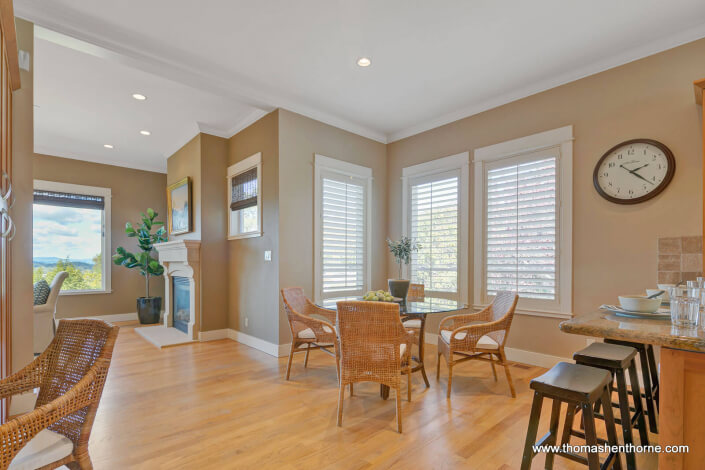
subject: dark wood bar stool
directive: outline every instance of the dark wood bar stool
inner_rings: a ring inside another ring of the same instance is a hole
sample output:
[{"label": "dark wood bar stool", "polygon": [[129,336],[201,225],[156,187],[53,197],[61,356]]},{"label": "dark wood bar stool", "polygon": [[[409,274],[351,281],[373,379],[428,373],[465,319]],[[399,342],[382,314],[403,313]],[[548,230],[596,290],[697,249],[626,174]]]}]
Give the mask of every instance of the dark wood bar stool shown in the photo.
[{"label": "dark wood bar stool", "polygon": [[[611,405],[620,408],[620,418],[614,421],[621,425],[625,445],[634,444],[632,428],[637,427],[639,431],[641,445],[648,445],[648,437],[635,361],[637,350],[631,347],[619,345],[595,342],[575,353],[573,357],[576,363],[606,370],[610,372],[611,378],[616,378],[617,383],[618,403]],[[634,452],[626,452],[627,469],[632,470],[636,469],[636,457]],[[566,428],[565,432],[574,435],[579,435],[579,432],[572,430],[573,415],[569,411],[565,424]],[[634,409],[633,415],[630,407],[628,390],[626,382],[626,374],[628,372],[633,393]],[[595,413],[595,417],[606,419],[607,408],[610,408],[610,402],[603,403],[603,414]],[[612,380],[610,380],[610,393],[612,390]]]},{"label": "dark wood bar stool", "polygon": [[632,347],[637,350],[642,374],[644,390],[642,396],[646,402],[646,413],[648,417],[650,431],[656,435],[658,432],[658,420],[656,411],[660,411],[659,406],[659,380],[653,347],[652,345],[612,339],[604,339],[605,343],[622,345]]},{"label": "dark wood bar stool", "polygon": [[[560,412],[562,403],[567,402],[569,412],[577,408],[582,410],[585,427],[584,435],[587,446],[596,446],[600,444],[618,445],[616,430],[610,402],[610,386],[612,379],[610,372],[597,368],[576,364],[561,362],[544,374],[532,380],[529,386],[535,391],[522,459],[521,470],[529,470],[536,453],[533,446],[557,445]],[[621,470],[622,466],[618,453],[609,453],[601,466],[598,453],[588,453],[587,457],[562,450],[546,454],[545,469],[553,469],[555,454],[586,465],[591,470],[611,468]],[[553,399],[549,431],[537,443],[536,440],[542,405],[544,398]],[[608,440],[598,439],[596,433],[594,409],[598,403],[603,403],[605,424]]]}]

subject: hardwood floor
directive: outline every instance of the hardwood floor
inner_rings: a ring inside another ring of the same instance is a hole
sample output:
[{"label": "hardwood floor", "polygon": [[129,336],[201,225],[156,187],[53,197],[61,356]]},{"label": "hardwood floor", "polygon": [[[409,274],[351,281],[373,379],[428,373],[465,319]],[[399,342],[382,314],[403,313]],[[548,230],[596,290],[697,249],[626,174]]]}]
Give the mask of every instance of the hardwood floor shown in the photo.
[{"label": "hardwood floor", "polygon": [[[286,358],[277,359],[228,339],[158,350],[135,333],[131,325],[122,325],[108,379],[90,441],[90,454],[96,469],[142,468],[147,469],[225,469],[273,468],[299,470],[312,468],[497,469],[505,470],[519,468],[532,396],[527,382],[544,369],[516,364],[511,366],[518,398],[512,399],[502,374],[495,383],[489,364],[472,361],[457,368],[454,375],[452,400],[444,398],[448,371],[442,361],[441,383],[435,382],[435,347],[426,348],[431,388],[425,388],[420,374],[414,374],[412,402],[402,402],[404,434],[396,433],[394,400],[381,401],[377,384],[356,384],[354,397],[346,397],[342,429],[336,426],[337,387],[334,360],[326,354],[312,351],[307,370],[303,366],[303,354],[294,358],[290,382],[285,381]],[[556,458],[555,469],[585,468],[564,459]],[[550,408],[545,407],[539,436],[547,430]],[[533,468],[543,468],[543,456],[536,457]]]}]

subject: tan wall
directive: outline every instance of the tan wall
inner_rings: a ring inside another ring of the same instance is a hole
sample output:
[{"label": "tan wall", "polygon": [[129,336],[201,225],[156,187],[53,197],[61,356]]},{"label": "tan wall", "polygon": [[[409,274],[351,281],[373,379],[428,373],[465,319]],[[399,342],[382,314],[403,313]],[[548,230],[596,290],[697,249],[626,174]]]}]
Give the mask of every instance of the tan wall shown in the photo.
[{"label": "tan wall", "polygon": [[[280,195],[279,238],[280,252],[279,282],[282,287],[302,286],[307,295],[313,298],[314,274],[313,265],[314,233],[313,211],[314,207],[314,153],[344,161],[372,168],[373,176],[372,201],[372,238],[371,245],[372,273],[371,288],[383,288],[387,285],[386,246],[387,227],[385,222],[387,215],[387,176],[386,145],[285,110],[279,110],[279,187]],[[281,313],[280,318],[279,344],[291,342],[290,332],[285,315]]]},{"label": "tan wall", "polygon": [[[233,240],[228,241],[229,265],[229,327],[272,343],[278,343],[280,325],[278,321],[279,289],[278,269],[280,260],[279,247],[279,153],[279,111],[273,111],[231,138],[228,145],[228,167],[258,152],[262,153],[262,189],[263,235],[259,237]],[[264,250],[272,250],[272,261],[264,261]],[[226,172],[221,175],[224,184]],[[227,187],[223,186],[223,194],[226,194]]]},{"label": "tan wall", "polygon": [[[656,245],[658,237],[701,234],[702,217],[702,180],[700,111],[694,103],[692,81],[705,76],[705,39],[606,71],[388,145],[389,233],[396,238],[401,232],[401,172],[403,167],[567,125],[574,125],[573,244],[573,312],[579,314],[595,310],[601,303],[615,301],[618,294],[639,292],[656,284]],[[632,206],[615,205],[602,199],[593,188],[592,175],[594,166],[603,153],[618,142],[639,137],[652,138],[664,143],[673,151],[677,164],[675,177],[663,194],[647,202]],[[582,338],[561,333],[558,329],[558,320],[518,315],[507,344],[511,347],[567,357],[585,344]],[[437,315],[428,325],[429,331],[436,331],[439,319]],[[470,262],[470,290],[472,294],[473,258]],[[471,235],[468,249],[472,254],[473,240]]]},{"label": "tan wall", "polygon": [[33,56],[33,24],[24,20],[16,19],[16,25],[18,48],[30,53],[30,73],[21,69],[21,88],[13,93],[13,146],[12,177],[13,191],[16,197],[11,216],[17,229],[15,238],[10,242],[11,252],[12,332],[12,368],[15,372],[33,359],[33,322],[32,259],[32,208],[33,192],[32,169],[33,141]]},{"label": "tan wall", "polygon": [[[110,188],[112,197],[111,204],[111,251],[106,255],[111,256],[119,245],[131,252],[138,249],[134,238],[128,238],[124,231],[125,223],[129,221],[135,223],[140,221],[140,213],[151,207],[159,214],[158,220],[165,221],[166,213],[166,174],[126,168],[46,155],[35,154],[33,160],[33,174],[35,179],[82,185]],[[136,298],[145,296],[145,280],[136,269],[131,270],[111,263],[111,294],[60,295],[57,306],[57,318],[64,318],[131,313],[136,312]],[[164,284],[162,278],[157,277],[150,280],[150,294],[156,296],[164,296]]]},{"label": "tan wall", "polygon": [[201,134],[198,134],[175,153],[167,159],[167,185],[170,185],[186,177],[190,177],[192,182],[192,223],[193,231],[189,233],[178,235],[170,235],[169,239],[180,239],[201,240],[201,234]]},{"label": "tan wall", "polygon": [[228,151],[228,140],[206,134],[201,134],[201,208],[201,268],[202,322],[201,331],[207,331],[228,328],[228,280],[226,186],[226,174]]}]

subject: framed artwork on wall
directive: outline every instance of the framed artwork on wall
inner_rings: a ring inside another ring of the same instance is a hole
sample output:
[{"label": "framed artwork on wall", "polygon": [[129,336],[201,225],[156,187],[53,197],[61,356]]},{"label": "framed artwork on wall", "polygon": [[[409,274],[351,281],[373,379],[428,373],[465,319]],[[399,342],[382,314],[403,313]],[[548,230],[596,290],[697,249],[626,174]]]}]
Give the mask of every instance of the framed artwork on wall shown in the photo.
[{"label": "framed artwork on wall", "polygon": [[168,225],[168,231],[170,235],[184,234],[192,231],[192,198],[191,181],[190,177],[185,177],[167,187]]}]

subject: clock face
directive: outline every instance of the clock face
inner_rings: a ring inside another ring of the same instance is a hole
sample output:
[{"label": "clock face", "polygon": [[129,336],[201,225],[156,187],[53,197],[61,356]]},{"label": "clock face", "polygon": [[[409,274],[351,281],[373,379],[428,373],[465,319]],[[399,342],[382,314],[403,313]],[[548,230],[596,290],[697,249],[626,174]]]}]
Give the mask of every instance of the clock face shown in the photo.
[{"label": "clock face", "polygon": [[614,147],[605,154],[598,163],[594,172],[594,184],[599,194],[609,201],[624,204],[632,204],[642,202],[655,196],[663,190],[671,181],[675,168],[675,161],[671,152],[664,144],[644,138],[625,142]]}]

